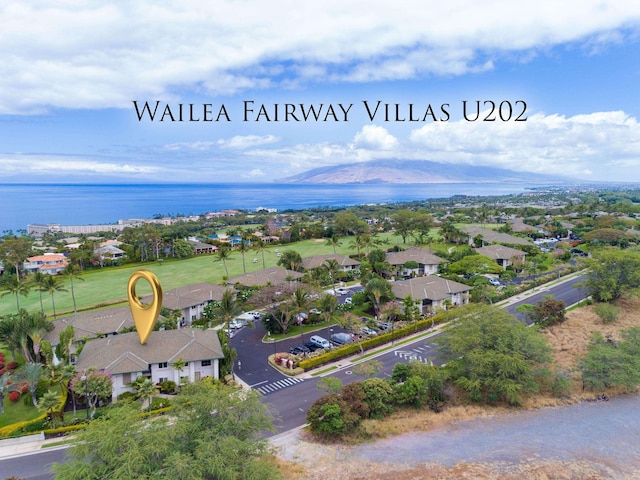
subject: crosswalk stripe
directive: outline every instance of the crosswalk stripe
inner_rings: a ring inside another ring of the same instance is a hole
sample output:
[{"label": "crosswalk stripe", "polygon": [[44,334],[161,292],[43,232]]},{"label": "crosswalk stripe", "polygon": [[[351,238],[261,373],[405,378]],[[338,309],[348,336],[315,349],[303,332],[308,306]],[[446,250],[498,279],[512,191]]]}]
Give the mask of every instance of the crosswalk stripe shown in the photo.
[{"label": "crosswalk stripe", "polygon": [[304,381],[304,379],[294,378],[286,378],[281,380],[275,381],[267,384],[263,384],[255,388],[258,391],[265,395],[290,386],[300,383]]}]

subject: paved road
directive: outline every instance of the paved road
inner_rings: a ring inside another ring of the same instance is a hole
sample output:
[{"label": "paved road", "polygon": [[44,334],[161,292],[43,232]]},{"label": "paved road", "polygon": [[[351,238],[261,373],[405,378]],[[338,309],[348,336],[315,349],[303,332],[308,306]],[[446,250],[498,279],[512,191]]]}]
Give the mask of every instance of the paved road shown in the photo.
[{"label": "paved road", "polygon": [[24,456],[0,460],[0,478],[9,478],[13,476],[26,480],[50,480],[54,478],[53,474],[49,470],[51,464],[63,461],[65,456],[66,448],[60,449],[47,449],[42,451],[38,451]]},{"label": "paved road", "polygon": [[[270,343],[263,343],[262,339],[266,332],[260,321],[256,322],[254,328],[243,327],[232,339],[232,346],[238,349],[240,366],[236,366],[236,372],[243,381],[264,394],[264,401],[272,406],[278,433],[292,429],[306,423],[306,411],[323,393],[316,388],[319,378],[291,379],[269,366],[266,361],[266,357],[274,352],[274,345]],[[439,356],[438,348],[434,341],[436,334],[426,338],[421,338],[375,357],[384,365],[378,376],[389,376],[395,364],[399,362],[420,361],[439,365],[445,360]],[[6,477],[13,475],[26,479],[36,479],[41,480],[54,478],[47,471],[50,463],[62,461],[64,457],[64,450],[39,452],[29,456],[0,460],[0,472]],[[557,298],[563,300],[569,305],[576,303],[585,297],[585,293],[573,287],[583,278],[580,277],[548,289],[542,288],[536,295],[506,307],[512,314],[517,305],[524,303],[536,303],[546,294],[552,294]],[[348,368],[350,362],[345,362],[344,368],[340,368],[330,375],[341,379],[344,384],[363,379]],[[293,346],[301,343],[300,336],[279,342],[275,346],[278,351],[287,351]],[[331,333],[328,328],[322,330],[319,334],[328,338]]]}]

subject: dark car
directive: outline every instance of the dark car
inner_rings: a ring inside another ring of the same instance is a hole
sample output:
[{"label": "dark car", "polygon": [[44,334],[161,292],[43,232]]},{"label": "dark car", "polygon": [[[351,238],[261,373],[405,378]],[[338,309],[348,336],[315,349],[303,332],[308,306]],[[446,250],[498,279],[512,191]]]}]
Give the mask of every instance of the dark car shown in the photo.
[{"label": "dark car", "polygon": [[291,348],[289,353],[294,355],[298,355],[310,353],[310,349],[304,345],[299,345],[301,346],[296,346]]},{"label": "dark car", "polygon": [[306,342],[302,345],[305,347],[311,352],[313,352],[321,348],[321,347],[312,342]]}]

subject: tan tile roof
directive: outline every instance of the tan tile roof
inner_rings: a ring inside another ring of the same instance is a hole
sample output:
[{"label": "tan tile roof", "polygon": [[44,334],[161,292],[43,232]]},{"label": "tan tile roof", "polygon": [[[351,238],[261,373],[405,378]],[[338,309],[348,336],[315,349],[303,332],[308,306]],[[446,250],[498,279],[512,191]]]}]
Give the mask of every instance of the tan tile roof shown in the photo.
[{"label": "tan tile roof", "polygon": [[491,245],[475,249],[476,252],[482,255],[484,255],[494,260],[508,260],[514,257],[521,257],[527,254],[525,252],[512,248],[501,245]]},{"label": "tan tile roof", "polygon": [[397,298],[403,299],[410,295],[415,299],[428,299],[433,301],[447,299],[453,294],[470,291],[471,287],[458,282],[431,275],[432,276],[418,277],[406,280],[392,282],[392,289]]},{"label": "tan tile roof", "polygon": [[[202,282],[202,283],[194,284],[163,292],[163,307],[170,309],[183,309],[203,304],[212,301],[220,301],[224,292],[228,287]],[[141,300],[144,304],[153,301],[153,294],[142,296]]]},{"label": "tan tile roof", "polygon": [[490,243],[497,243],[521,245],[533,245],[529,240],[499,232],[496,231],[473,226],[462,226],[459,230],[473,237],[478,235],[482,235],[484,241]]},{"label": "tan tile roof", "polygon": [[79,313],[62,319],[53,320],[54,329],[46,334],[44,338],[50,342],[54,346],[58,344],[60,333],[70,325],[74,328],[76,341],[85,338],[94,338],[101,334],[107,335],[117,333],[126,328],[133,327],[134,325],[129,306],[124,306]]},{"label": "tan tile roof", "polygon": [[336,260],[339,265],[343,267],[346,266],[358,266],[362,263],[349,257],[337,254],[327,254],[323,255],[319,255],[303,258],[302,265],[305,270],[317,268],[323,265],[325,265],[327,260],[332,259]]},{"label": "tan tile roof", "polygon": [[388,253],[386,257],[387,262],[391,265],[403,265],[409,261],[414,261],[424,265],[438,265],[441,263],[445,262],[445,260],[431,253],[431,250],[414,247],[403,251]]},{"label": "tan tile roof", "polygon": [[244,274],[228,279],[227,282],[230,285],[237,283],[247,286],[261,286],[269,284],[274,285],[279,285],[287,283],[291,280],[296,280],[302,277],[304,274],[294,271],[285,269],[281,267],[273,267],[266,269]]},{"label": "tan tile roof", "polygon": [[186,328],[152,332],[145,345],[141,345],[137,332],[133,332],[90,341],[85,344],[76,364],[78,370],[93,368],[107,371],[112,374],[116,374],[136,372],[147,370],[149,364],[166,362],[171,363],[181,358],[188,362],[223,358],[222,349],[218,338],[217,331]]}]

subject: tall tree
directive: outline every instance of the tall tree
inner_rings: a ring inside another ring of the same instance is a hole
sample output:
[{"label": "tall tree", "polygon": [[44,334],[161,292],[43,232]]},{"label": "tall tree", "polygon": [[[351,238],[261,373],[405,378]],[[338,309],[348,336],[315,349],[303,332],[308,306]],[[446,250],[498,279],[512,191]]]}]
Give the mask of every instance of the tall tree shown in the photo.
[{"label": "tall tree", "polygon": [[71,290],[72,299],[74,308],[74,313],[77,313],[77,308],[74,287],[74,280],[84,281],[84,279],[80,276],[82,272],[80,268],[76,264],[70,263],[64,268],[63,274],[69,279]]},{"label": "tall tree", "polygon": [[52,391],[48,390],[48,391],[44,393],[38,402],[37,406],[38,408],[46,411],[52,423],[52,427],[55,428],[55,414],[54,409],[59,405],[60,401],[60,396]]},{"label": "tall tree", "polygon": [[37,270],[33,275],[31,282],[37,289],[39,293],[39,297],[41,309],[42,313],[44,313],[43,300],[42,294],[46,291],[45,284],[47,275]]},{"label": "tall tree", "polygon": [[21,281],[18,275],[12,277],[10,281],[5,283],[6,291],[1,294],[0,297],[1,298],[8,295],[15,295],[16,299],[16,306],[18,311],[20,311],[20,307],[19,298],[20,295],[27,297],[30,290],[30,285],[26,283]]},{"label": "tall tree", "polygon": [[245,256],[246,252],[250,250],[250,246],[243,238],[238,245],[238,251],[240,252],[242,257],[243,273],[246,273],[246,269]]},{"label": "tall tree", "polygon": [[23,263],[29,256],[32,247],[29,239],[22,237],[15,237],[4,240],[0,245],[0,260],[6,265],[11,265],[15,268],[15,272],[19,283],[22,275],[20,269],[20,268]]},{"label": "tall tree", "polygon": [[26,384],[31,394],[33,406],[37,408],[37,403],[36,392],[38,383],[46,371],[40,363],[26,363],[20,370],[16,376]]},{"label": "tall tree", "polygon": [[175,407],[170,416],[156,418],[152,421],[141,417],[136,406],[129,404],[116,407],[109,421],[92,422],[87,428],[80,431],[65,463],[54,465],[53,470],[58,480],[84,480],[88,478],[117,479],[151,478],[193,480],[214,479],[251,479],[272,480],[281,477],[275,465],[266,458],[270,446],[261,434],[266,431],[274,431],[273,422],[268,405],[261,402],[256,391],[248,390],[239,396],[237,388],[205,382],[185,386],[174,402]]},{"label": "tall tree", "polygon": [[257,252],[261,254],[263,270],[264,269],[266,268],[265,258],[265,254],[268,250],[267,245],[262,239],[255,239],[253,242],[253,249]]},{"label": "tall tree", "polygon": [[327,239],[325,244],[332,247],[333,249],[334,254],[336,254],[336,248],[341,245],[341,241],[340,243],[339,238],[337,235],[333,235]]},{"label": "tall tree", "polygon": [[219,261],[223,263],[224,268],[225,272],[225,276],[228,278],[229,275],[227,267],[227,260],[229,260],[231,256],[231,252],[228,246],[224,245],[218,249],[215,255],[216,258],[215,261]]},{"label": "tall tree", "polygon": [[282,254],[277,263],[280,267],[281,266],[286,269],[296,271],[301,268],[302,262],[302,257],[297,251],[293,250],[285,250]]},{"label": "tall tree", "polygon": [[473,401],[489,403],[503,401],[513,405],[519,405],[526,393],[536,391],[539,387],[539,380],[548,365],[550,348],[545,339],[537,330],[531,329],[504,310],[485,305],[462,307],[457,311],[458,320],[450,323],[446,331],[437,341],[443,345],[443,352],[448,359],[447,368],[455,385],[464,390]]},{"label": "tall tree", "polygon": [[323,267],[325,270],[331,281],[333,290],[335,296],[336,292],[336,285],[335,285],[339,275],[342,271],[342,270],[337,260],[329,258],[324,262]]},{"label": "tall tree", "polygon": [[326,294],[319,298],[318,302],[318,306],[321,311],[326,323],[328,323],[331,318],[338,308],[338,300],[334,295]]},{"label": "tall tree", "polygon": [[609,302],[618,298],[627,291],[640,286],[640,253],[612,248],[607,248],[593,253],[592,258],[587,258],[586,263],[589,268],[584,285],[591,295],[598,301]]},{"label": "tall tree", "polygon": [[290,302],[293,310],[296,315],[296,319],[300,326],[301,337],[303,337],[303,320],[304,322],[303,314],[309,309],[311,302],[308,291],[303,287],[297,287],[293,293]]},{"label": "tall tree", "polygon": [[111,397],[112,393],[112,383],[111,376],[106,372],[101,372],[94,370],[87,370],[78,374],[71,381],[71,388],[76,395],[84,397],[87,403],[87,408],[91,409],[90,416],[93,419],[99,400],[105,400]]},{"label": "tall tree", "polygon": [[54,294],[57,292],[66,292],[67,290],[58,280],[57,278],[51,275],[48,275],[44,283],[44,286],[46,290],[51,296],[54,320],[56,317],[56,311],[55,307]]},{"label": "tall tree", "polygon": [[366,283],[364,292],[368,299],[371,300],[375,307],[376,316],[380,315],[381,304],[390,301],[394,299],[394,295],[389,282],[381,278],[373,278]]},{"label": "tall tree", "polygon": [[0,377],[0,414],[4,414],[4,399],[7,393],[9,393],[10,389],[11,382],[9,373],[4,372]]}]

